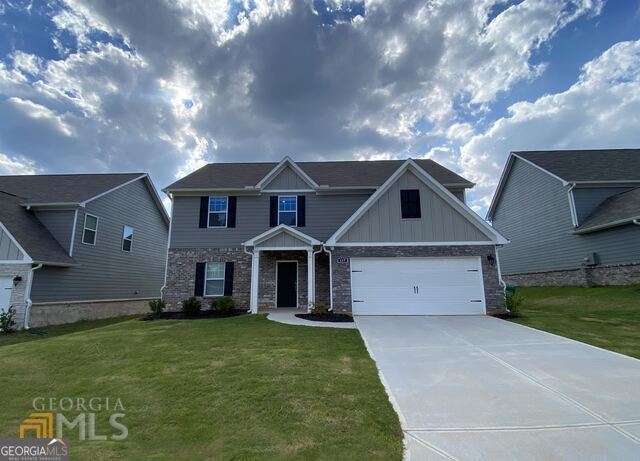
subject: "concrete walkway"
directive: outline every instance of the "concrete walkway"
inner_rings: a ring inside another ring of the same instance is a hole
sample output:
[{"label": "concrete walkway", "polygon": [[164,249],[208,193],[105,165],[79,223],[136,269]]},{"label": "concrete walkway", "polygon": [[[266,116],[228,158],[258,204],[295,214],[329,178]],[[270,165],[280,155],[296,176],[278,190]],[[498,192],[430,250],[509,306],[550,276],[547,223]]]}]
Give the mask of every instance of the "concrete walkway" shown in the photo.
[{"label": "concrete walkway", "polygon": [[356,323],[380,372],[402,424],[409,460],[640,460],[640,361],[564,338],[490,317],[361,317],[356,317]]},{"label": "concrete walkway", "polygon": [[311,321],[295,317],[295,313],[302,313],[302,311],[296,310],[281,310],[279,311],[269,311],[267,318],[270,320],[281,323],[292,325],[327,328],[353,329],[357,328],[354,322],[325,322]]}]

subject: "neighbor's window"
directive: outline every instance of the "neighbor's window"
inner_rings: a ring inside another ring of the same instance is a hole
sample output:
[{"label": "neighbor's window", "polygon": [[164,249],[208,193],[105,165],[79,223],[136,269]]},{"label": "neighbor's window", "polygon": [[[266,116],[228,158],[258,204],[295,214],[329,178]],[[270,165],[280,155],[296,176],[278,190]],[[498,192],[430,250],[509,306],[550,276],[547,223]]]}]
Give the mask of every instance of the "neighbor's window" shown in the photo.
[{"label": "neighbor's window", "polygon": [[401,211],[403,219],[417,218],[421,218],[420,194],[418,189],[413,189],[409,190],[401,190]]},{"label": "neighbor's window", "polygon": [[226,227],[227,225],[228,201],[228,197],[224,196],[216,197],[218,196],[210,196],[209,199],[209,210],[208,227]]},{"label": "neighbor's window", "polygon": [[278,200],[278,224],[284,224],[290,226],[297,226],[297,196],[280,196]]},{"label": "neighbor's window", "polygon": [[133,238],[134,228],[125,225],[123,230],[122,245],[122,250],[127,252],[131,252],[132,246],[132,242]]},{"label": "neighbor's window", "polygon": [[96,241],[98,222],[98,217],[88,214],[85,215],[83,234],[82,239],[82,243],[91,245],[95,245]]},{"label": "neighbor's window", "polygon": [[204,296],[222,296],[224,292],[225,266],[225,262],[210,262],[206,264],[205,287]]}]

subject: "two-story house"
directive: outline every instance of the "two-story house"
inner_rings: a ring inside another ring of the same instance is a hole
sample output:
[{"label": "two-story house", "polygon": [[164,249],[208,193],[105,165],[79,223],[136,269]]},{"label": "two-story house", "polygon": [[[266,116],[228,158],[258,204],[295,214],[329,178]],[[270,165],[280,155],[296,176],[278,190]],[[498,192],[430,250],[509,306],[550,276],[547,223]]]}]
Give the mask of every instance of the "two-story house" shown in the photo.
[{"label": "two-story house", "polygon": [[172,200],[172,217],[164,298],[170,307],[175,308],[186,298],[193,296],[206,300],[220,296],[232,296],[238,305],[254,311],[275,308],[306,308],[320,302],[337,312],[384,315],[446,314],[481,314],[503,308],[504,301],[495,249],[507,241],[465,204],[465,190],[473,186],[469,181],[431,160],[382,161],[296,162],[287,157],[279,163],[223,163],[209,164],[165,188]]},{"label": "two-story house", "polygon": [[640,283],[640,149],[611,149],[607,150],[583,150],[512,152],[508,159],[487,216],[495,228],[510,240],[511,244],[500,250],[500,261],[505,280],[523,285],[596,285]]},{"label": "two-story house", "polygon": [[169,221],[168,216],[147,173],[107,174],[0,176],[0,309],[5,311],[12,306],[15,310],[17,327],[24,327],[66,323],[83,319],[103,318],[148,310],[148,299],[159,297],[164,278]]}]

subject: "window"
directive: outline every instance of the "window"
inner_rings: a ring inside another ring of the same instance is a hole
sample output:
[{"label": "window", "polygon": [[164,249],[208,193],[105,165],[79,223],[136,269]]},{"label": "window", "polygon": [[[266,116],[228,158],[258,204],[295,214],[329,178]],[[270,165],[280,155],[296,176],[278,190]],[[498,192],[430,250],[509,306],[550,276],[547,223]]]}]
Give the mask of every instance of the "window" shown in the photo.
[{"label": "window", "polygon": [[85,214],[84,226],[82,239],[82,243],[91,245],[95,245],[96,241],[98,222],[98,217],[89,214]]},{"label": "window", "polygon": [[204,296],[222,296],[224,293],[225,267],[225,262],[210,262],[206,264],[205,279],[205,287]]},{"label": "window", "polygon": [[421,218],[421,211],[419,190],[415,189],[410,190],[400,190],[401,198],[401,211],[403,219]]},{"label": "window", "polygon": [[132,246],[132,242],[133,238],[134,228],[125,225],[123,230],[122,245],[122,250],[127,252],[131,252]]},{"label": "window", "polygon": [[209,208],[208,227],[227,227],[228,202],[228,196],[220,197],[211,196],[209,199]]},{"label": "window", "polygon": [[284,224],[290,226],[297,226],[297,196],[279,196],[278,201],[278,224]]}]

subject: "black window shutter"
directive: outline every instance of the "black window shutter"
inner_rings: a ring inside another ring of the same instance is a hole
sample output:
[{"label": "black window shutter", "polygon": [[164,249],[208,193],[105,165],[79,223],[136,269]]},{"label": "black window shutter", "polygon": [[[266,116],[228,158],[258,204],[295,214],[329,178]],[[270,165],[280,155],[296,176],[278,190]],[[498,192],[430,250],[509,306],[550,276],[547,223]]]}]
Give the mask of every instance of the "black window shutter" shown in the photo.
[{"label": "black window shutter", "polygon": [[209,196],[200,197],[200,209],[199,224],[199,228],[208,228],[208,218],[209,200]]},{"label": "black window shutter", "polygon": [[228,212],[227,227],[232,228],[236,228],[236,215],[237,201],[237,197],[233,196],[228,196]]},{"label": "black window shutter", "polygon": [[419,190],[415,189],[415,190],[400,190],[401,198],[401,211],[403,219],[412,218],[421,218],[421,210],[420,201]]},{"label": "black window shutter", "polygon": [[270,227],[276,227],[278,224],[278,197],[276,196],[271,196],[270,199]]},{"label": "black window shutter", "polygon": [[306,223],[306,197],[302,195],[297,196],[297,227],[304,227]]},{"label": "black window shutter", "polygon": [[225,269],[224,292],[224,296],[232,296],[233,290],[234,265],[234,262],[225,262]]},{"label": "black window shutter", "polygon": [[206,263],[196,263],[196,272],[195,283],[194,296],[203,296],[204,294],[205,273],[206,269]]}]

